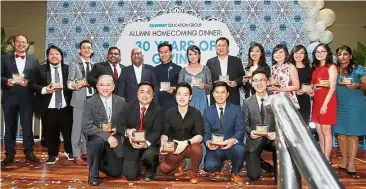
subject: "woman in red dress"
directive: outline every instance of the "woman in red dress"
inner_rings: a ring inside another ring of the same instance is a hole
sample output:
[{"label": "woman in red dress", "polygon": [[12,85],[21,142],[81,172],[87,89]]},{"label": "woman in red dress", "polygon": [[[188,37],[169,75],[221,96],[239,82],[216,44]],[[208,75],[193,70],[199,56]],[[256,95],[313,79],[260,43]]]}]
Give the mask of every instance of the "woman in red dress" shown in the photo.
[{"label": "woman in red dress", "polygon": [[[335,91],[336,87],[337,71],[335,64],[333,62],[332,53],[328,45],[324,44],[320,44],[316,46],[313,52],[313,64],[312,83],[314,86],[312,113],[312,120],[316,125],[316,129],[319,136],[319,140],[320,146],[327,160],[331,163],[330,155],[332,148],[332,137],[331,126],[336,124],[336,120],[337,104]],[[329,82],[327,85],[327,80]]]}]

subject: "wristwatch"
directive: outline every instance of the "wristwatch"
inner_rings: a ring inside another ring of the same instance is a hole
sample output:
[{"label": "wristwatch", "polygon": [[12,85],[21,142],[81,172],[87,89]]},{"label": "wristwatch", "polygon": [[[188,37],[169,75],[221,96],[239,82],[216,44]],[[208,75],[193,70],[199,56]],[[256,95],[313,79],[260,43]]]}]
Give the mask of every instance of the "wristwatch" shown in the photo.
[{"label": "wristwatch", "polygon": [[189,146],[191,145],[191,141],[189,140],[187,140],[188,147]]}]

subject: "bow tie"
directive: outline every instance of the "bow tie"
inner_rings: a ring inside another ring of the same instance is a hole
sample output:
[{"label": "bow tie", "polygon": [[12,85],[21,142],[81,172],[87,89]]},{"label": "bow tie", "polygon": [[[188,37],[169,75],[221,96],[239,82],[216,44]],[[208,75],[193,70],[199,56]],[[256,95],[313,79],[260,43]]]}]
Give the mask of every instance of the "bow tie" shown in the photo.
[{"label": "bow tie", "polygon": [[25,57],[25,55],[21,56],[17,54],[15,54],[15,58],[17,58],[21,57],[19,58],[24,59]]}]

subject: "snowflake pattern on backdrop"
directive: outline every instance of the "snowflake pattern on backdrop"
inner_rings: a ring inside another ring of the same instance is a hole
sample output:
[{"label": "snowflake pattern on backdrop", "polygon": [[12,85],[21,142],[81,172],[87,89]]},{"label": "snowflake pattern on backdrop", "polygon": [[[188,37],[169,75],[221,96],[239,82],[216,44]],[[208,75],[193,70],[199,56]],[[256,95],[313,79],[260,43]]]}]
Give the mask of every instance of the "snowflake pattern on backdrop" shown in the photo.
[{"label": "snowflake pattern on backdrop", "polygon": [[207,21],[214,20],[221,21],[227,25],[236,41],[239,47],[239,52],[238,56],[243,60],[243,65],[247,64],[247,57],[249,46],[256,42],[260,43],[264,46],[268,65],[271,65],[271,53],[274,46],[279,43],[286,44],[289,49],[298,44],[302,44],[306,46],[310,43],[303,28],[305,17],[305,9],[301,8],[297,1],[272,1],[268,0],[256,1],[205,1],[199,0],[181,1],[92,1],[69,0],[65,1],[47,1],[46,47],[52,44],[59,46],[63,50],[66,64],[78,60],[78,52],[80,40],[88,39],[92,41],[94,53],[93,62],[100,62],[105,61],[108,48],[114,45],[117,41],[126,24],[133,22],[144,21],[148,21],[160,15],[168,13],[186,13]]}]

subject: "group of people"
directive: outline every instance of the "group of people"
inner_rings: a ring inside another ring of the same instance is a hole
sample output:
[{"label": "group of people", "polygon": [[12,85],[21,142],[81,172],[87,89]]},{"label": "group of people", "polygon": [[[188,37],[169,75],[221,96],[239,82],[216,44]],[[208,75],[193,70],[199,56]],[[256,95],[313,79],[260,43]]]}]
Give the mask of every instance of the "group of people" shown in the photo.
[{"label": "group of people", "polygon": [[[25,36],[17,35],[13,42],[15,53],[1,56],[1,83],[3,94],[2,100],[5,122],[5,158],[1,163],[3,167],[14,161],[18,113],[23,129],[23,141],[25,158],[32,162],[40,162],[33,152],[32,116],[34,111],[41,116],[48,153],[46,164],[55,164],[59,159],[60,131],[63,137],[65,153],[68,160],[72,160],[78,165],[89,165],[88,183],[93,186],[99,184],[99,170],[111,176],[123,176],[128,180],[135,180],[141,176],[143,167],[147,168],[144,181],[153,181],[158,168],[163,173],[175,172],[175,176],[183,175],[184,166],[189,167],[190,183],[198,183],[198,169],[213,173],[215,179],[223,179],[223,162],[228,159],[232,161],[231,178],[236,186],[241,186],[245,183],[239,173],[246,160],[247,175],[252,180],[259,179],[263,169],[271,171],[276,167],[275,143],[276,137],[274,116],[264,111],[263,102],[270,94],[284,94],[288,96],[299,111],[305,124],[308,125],[311,119],[316,125],[321,150],[329,161],[332,144],[331,125],[338,134],[338,141],[342,155],[342,165],[338,168],[355,177],[355,158],[358,147],[358,136],[366,134],[366,128],[361,121],[366,114],[366,104],[362,93],[366,88],[366,72],[364,67],[355,65],[352,60],[352,50],[347,46],[342,46],[337,49],[338,65],[333,64],[331,51],[326,44],[320,44],[312,51],[314,62],[310,65],[305,47],[301,45],[295,46],[289,54],[285,45],[277,45],[272,51],[272,68],[266,63],[263,45],[256,43],[250,46],[248,53],[248,65],[244,68],[240,58],[229,55],[229,40],[223,36],[216,40],[216,57],[210,58],[204,66],[200,63],[201,51],[197,46],[193,45],[187,48],[188,65],[184,68],[171,61],[172,45],[166,42],[159,44],[158,51],[161,63],[155,67],[145,64],[141,49],[135,47],[131,51],[131,65],[126,67],[120,63],[120,50],[116,47],[109,48],[106,62],[93,64],[92,60],[93,48],[91,41],[85,40],[80,42],[79,50],[80,60],[66,65],[63,61],[63,52],[59,47],[51,45],[46,49],[47,63],[40,65],[36,57],[25,54],[29,44]],[[261,155],[264,149],[272,152],[274,166],[262,160]],[[269,130],[265,133],[258,134],[257,126],[266,126]],[[350,83],[342,84],[343,78],[353,78]],[[241,94],[245,96],[245,100],[240,100]],[[159,162],[159,155],[164,158]]]}]

